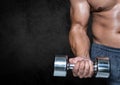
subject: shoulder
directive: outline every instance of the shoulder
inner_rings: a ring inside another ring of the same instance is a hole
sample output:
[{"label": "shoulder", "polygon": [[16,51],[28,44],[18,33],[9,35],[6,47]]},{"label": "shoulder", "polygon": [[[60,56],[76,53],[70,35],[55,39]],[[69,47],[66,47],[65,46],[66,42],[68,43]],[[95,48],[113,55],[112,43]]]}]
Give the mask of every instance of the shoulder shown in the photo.
[{"label": "shoulder", "polygon": [[71,3],[80,3],[85,2],[89,2],[89,0],[70,0]]},{"label": "shoulder", "polygon": [[73,5],[78,5],[82,4],[85,5],[89,5],[89,0],[70,0],[70,4]]}]

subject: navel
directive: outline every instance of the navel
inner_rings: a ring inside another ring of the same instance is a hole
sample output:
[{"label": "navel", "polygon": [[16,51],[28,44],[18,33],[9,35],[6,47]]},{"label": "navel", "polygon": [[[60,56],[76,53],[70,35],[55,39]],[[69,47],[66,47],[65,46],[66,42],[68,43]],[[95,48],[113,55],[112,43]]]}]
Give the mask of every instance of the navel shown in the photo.
[{"label": "navel", "polygon": [[99,12],[105,10],[101,7],[98,7],[96,11]]}]

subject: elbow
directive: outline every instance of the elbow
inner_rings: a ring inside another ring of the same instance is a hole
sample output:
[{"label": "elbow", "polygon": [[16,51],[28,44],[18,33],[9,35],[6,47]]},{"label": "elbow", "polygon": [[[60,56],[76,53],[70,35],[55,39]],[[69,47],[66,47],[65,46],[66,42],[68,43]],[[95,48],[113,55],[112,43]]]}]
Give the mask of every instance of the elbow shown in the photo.
[{"label": "elbow", "polygon": [[78,32],[79,31],[83,31],[81,32],[85,31],[85,33],[87,29],[87,25],[77,22],[76,23],[72,23],[71,26],[70,32],[71,31]]}]

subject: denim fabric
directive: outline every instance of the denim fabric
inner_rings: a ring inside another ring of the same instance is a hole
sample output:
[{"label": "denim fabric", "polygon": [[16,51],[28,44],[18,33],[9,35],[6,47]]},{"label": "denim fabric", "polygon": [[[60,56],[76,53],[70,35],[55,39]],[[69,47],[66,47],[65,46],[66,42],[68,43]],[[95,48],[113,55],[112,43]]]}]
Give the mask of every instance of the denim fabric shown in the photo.
[{"label": "denim fabric", "polygon": [[120,85],[120,48],[114,48],[102,45],[94,43],[91,45],[91,50],[90,55],[91,53],[91,59],[94,60],[95,60],[96,57],[109,57],[111,66],[110,69],[111,69],[110,74],[110,78],[106,80],[108,80],[108,85]]}]

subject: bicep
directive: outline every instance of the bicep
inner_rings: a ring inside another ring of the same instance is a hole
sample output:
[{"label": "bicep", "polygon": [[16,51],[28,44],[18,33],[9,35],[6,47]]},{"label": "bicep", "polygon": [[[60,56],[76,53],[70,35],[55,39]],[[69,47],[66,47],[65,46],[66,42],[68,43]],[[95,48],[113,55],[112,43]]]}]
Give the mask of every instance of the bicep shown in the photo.
[{"label": "bicep", "polygon": [[71,4],[70,11],[70,13],[72,24],[78,24],[85,27],[87,26],[90,13],[90,8],[88,3],[87,0],[70,0]]}]

